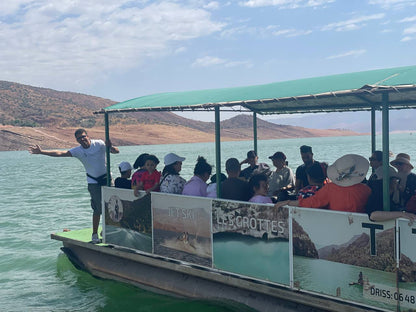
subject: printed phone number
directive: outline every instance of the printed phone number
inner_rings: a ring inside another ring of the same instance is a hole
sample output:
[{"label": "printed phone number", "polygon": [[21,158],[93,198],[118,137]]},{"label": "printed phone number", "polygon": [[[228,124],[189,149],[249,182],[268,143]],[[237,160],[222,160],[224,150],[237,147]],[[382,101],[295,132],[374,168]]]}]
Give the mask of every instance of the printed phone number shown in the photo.
[{"label": "printed phone number", "polygon": [[383,285],[373,284],[375,285],[371,285],[369,289],[363,291],[364,297],[370,299],[387,303],[394,304],[398,301],[404,306],[410,307],[414,307],[416,303],[416,292],[405,289],[403,289],[399,292],[395,288]]}]

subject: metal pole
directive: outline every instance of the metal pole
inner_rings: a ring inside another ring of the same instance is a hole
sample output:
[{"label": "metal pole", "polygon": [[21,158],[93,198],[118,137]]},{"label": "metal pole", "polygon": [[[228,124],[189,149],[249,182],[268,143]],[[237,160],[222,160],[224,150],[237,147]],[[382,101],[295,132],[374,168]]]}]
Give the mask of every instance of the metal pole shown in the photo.
[{"label": "metal pole", "polygon": [[[111,176],[110,157],[110,147],[108,146],[106,146],[106,157],[107,181],[107,186],[111,186]],[[108,112],[105,112],[104,117],[105,115],[105,139],[107,143],[109,140],[109,121]]]},{"label": "metal pole", "polygon": [[257,116],[256,112],[253,112],[253,138],[254,146],[254,150],[258,155],[257,136]]},{"label": "metal pole", "polygon": [[390,197],[389,186],[390,182],[389,171],[389,98],[388,93],[383,93],[382,96],[382,142],[383,150],[382,148],[383,154],[383,211],[390,211]]},{"label": "metal pole", "polygon": [[375,109],[373,106],[371,109],[371,152],[373,153],[376,149],[376,122],[375,113]]},{"label": "metal pole", "polygon": [[220,198],[221,196],[221,154],[220,133],[220,110],[219,106],[215,106],[215,141],[216,163],[216,177],[217,197]]}]

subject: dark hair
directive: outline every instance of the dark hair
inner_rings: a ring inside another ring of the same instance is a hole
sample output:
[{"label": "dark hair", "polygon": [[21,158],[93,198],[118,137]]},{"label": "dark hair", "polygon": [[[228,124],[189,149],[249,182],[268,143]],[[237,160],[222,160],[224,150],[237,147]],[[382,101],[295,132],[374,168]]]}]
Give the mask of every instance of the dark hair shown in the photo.
[{"label": "dark hair", "polygon": [[374,151],[373,153],[377,161],[382,161],[383,155],[382,151],[376,150],[378,151]]},{"label": "dark hair", "polygon": [[75,138],[76,138],[83,133],[86,133],[84,134],[88,135],[86,130],[82,128],[80,128],[76,130],[74,134]]},{"label": "dark hair", "polygon": [[312,166],[308,168],[306,168],[306,172],[312,180],[321,183],[325,181],[326,177],[325,173],[320,163],[314,162]]},{"label": "dark hair", "polygon": [[146,157],[150,155],[148,153],[144,153],[140,155],[139,155],[133,165],[133,168],[136,169],[137,169],[144,166]]},{"label": "dark hair", "polygon": [[162,174],[163,176],[167,174],[175,175],[179,175],[179,173],[174,169],[174,165],[177,163],[175,161],[175,163],[167,165],[164,168],[162,172]]},{"label": "dark hair", "polygon": [[[226,180],[228,178],[224,175],[226,174],[221,173],[220,176],[220,182],[222,182]],[[212,183],[216,183],[216,174],[215,174],[211,176],[210,180],[210,184]]]},{"label": "dark hair", "polygon": [[194,171],[194,175],[204,175],[202,174],[207,173],[211,174],[212,172],[212,166],[209,164],[207,162],[205,158],[201,156],[199,156],[197,160],[197,164],[195,166]]},{"label": "dark hair", "polygon": [[225,166],[227,171],[232,172],[237,172],[241,170],[241,166],[239,160],[235,158],[230,158],[226,161]]},{"label": "dark hair", "polygon": [[257,157],[257,155],[256,151],[252,150],[251,150],[247,152],[247,158],[253,158]]},{"label": "dark hair", "polygon": [[145,157],[144,161],[146,164],[146,161],[150,160],[154,162],[156,165],[159,164],[160,161],[159,160],[155,155],[147,155],[149,156]]},{"label": "dark hair", "polygon": [[254,194],[254,188],[258,189],[260,186],[260,182],[263,181],[267,182],[268,181],[268,177],[264,174],[255,174],[257,175],[253,175],[249,180],[249,188],[251,192],[251,196],[255,195]]},{"label": "dark hair", "polygon": [[312,147],[306,145],[302,145],[300,148],[300,152],[303,153],[308,153],[308,152],[312,153]]}]

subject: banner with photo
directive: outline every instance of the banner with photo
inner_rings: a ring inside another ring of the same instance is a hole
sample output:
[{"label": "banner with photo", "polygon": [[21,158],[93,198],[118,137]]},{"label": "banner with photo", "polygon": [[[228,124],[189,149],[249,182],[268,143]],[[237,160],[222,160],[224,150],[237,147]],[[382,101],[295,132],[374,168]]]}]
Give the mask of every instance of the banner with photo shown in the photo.
[{"label": "banner with photo", "polygon": [[385,289],[396,288],[396,269],[395,246],[396,242],[395,221],[375,222],[370,221],[367,215],[309,208],[302,208],[292,207],[292,223],[294,287],[337,297],[343,299],[369,304],[382,308],[391,309],[395,307],[396,302],[387,302],[381,299],[382,295],[378,296],[379,292],[373,296],[375,285],[382,285]]},{"label": "banner with photo", "polygon": [[152,193],[154,253],[156,254],[200,265],[212,267],[212,246],[211,223],[211,199],[207,198],[158,193]]},{"label": "banner with photo", "polygon": [[220,269],[252,277],[282,284],[290,285],[289,221],[287,208],[276,208],[272,205],[216,200],[212,200],[213,250],[214,267]]},{"label": "banner with photo", "polygon": [[399,230],[400,246],[398,253],[400,257],[398,275],[398,283],[399,293],[396,289],[385,297],[392,297],[399,301],[402,312],[407,310],[416,311],[416,250],[415,246],[416,238],[416,224],[404,219],[398,219],[397,222]]},{"label": "banner with photo", "polygon": [[152,253],[152,233],[151,210],[151,195],[146,195],[141,191],[139,197],[135,197],[132,190],[110,187],[103,187],[102,197],[103,207],[103,232],[104,242],[108,244],[113,244]]}]

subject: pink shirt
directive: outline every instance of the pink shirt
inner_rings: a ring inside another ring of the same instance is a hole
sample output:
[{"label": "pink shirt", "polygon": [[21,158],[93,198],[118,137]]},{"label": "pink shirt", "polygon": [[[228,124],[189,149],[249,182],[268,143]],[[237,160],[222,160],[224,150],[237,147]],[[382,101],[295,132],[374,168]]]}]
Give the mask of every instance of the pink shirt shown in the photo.
[{"label": "pink shirt", "polygon": [[[154,185],[159,183],[160,182],[161,174],[159,171],[156,170],[150,174],[149,173],[148,171],[143,172],[143,173],[141,176],[141,180],[143,183],[143,188],[145,191],[153,187]],[[153,191],[158,191],[161,189],[158,187]]]},{"label": "pink shirt", "polygon": [[249,202],[260,203],[269,203],[271,204],[272,202],[271,198],[267,196],[257,195],[253,196],[249,201]]},{"label": "pink shirt", "polygon": [[196,196],[207,197],[207,185],[202,179],[197,176],[193,176],[185,185],[182,193],[183,195]]}]

